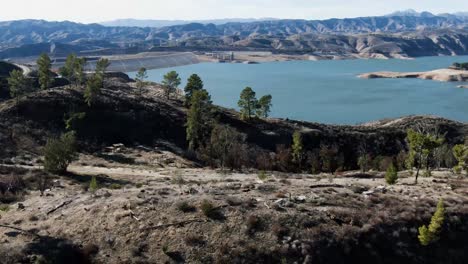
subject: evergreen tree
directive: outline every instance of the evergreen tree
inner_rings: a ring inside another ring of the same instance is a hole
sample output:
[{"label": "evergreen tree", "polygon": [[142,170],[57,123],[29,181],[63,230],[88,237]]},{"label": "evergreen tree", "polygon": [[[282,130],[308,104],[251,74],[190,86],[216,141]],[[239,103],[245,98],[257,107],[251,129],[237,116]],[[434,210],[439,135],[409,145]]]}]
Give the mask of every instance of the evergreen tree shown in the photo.
[{"label": "evergreen tree", "polygon": [[107,70],[107,69],[110,65],[110,64],[109,60],[105,58],[102,58],[98,60],[96,64],[96,69],[95,71],[96,73],[101,75],[104,76]]},{"label": "evergreen tree", "polygon": [[24,76],[22,71],[20,70],[14,70],[10,72],[10,77],[8,78],[7,79],[9,87],[11,97],[16,99],[16,105],[18,105],[21,97],[28,93],[28,92],[32,91],[32,86],[29,80]]},{"label": "evergreen tree", "polygon": [[458,162],[457,166],[454,167],[454,171],[456,172],[460,172],[464,169],[466,169],[467,164],[466,162],[468,158],[468,147],[464,145],[460,144],[459,145],[455,145],[452,150],[454,156]]},{"label": "evergreen tree", "polygon": [[184,89],[185,95],[185,102],[186,106],[189,106],[191,101],[191,99],[195,91],[198,91],[203,90],[204,85],[203,82],[200,77],[196,74],[192,74],[189,78],[187,82],[187,84]]},{"label": "evergreen tree", "polygon": [[196,90],[193,94],[191,98],[190,109],[187,116],[186,132],[187,136],[187,140],[189,143],[189,147],[191,150],[195,150],[199,147],[208,139],[210,131],[211,125],[211,102],[209,94],[206,90]]},{"label": "evergreen tree", "polygon": [[176,71],[171,71],[164,75],[162,83],[164,85],[166,98],[169,99],[171,94],[175,93],[177,91],[176,90],[181,83],[181,79]]},{"label": "evergreen tree", "polygon": [[85,78],[84,71],[84,67],[86,63],[86,59],[84,58],[79,58],[74,54],[69,54],[65,62],[65,65],[61,68],[60,69],[60,74],[70,82],[70,84],[77,86],[83,84]]},{"label": "evergreen tree", "polygon": [[264,118],[266,118],[268,117],[271,110],[272,104],[272,96],[270,95],[264,95],[266,96],[262,96],[258,101],[257,112],[257,116]]},{"label": "evergreen tree", "polygon": [[42,89],[46,89],[50,87],[52,83],[53,79],[51,75],[51,60],[49,56],[45,53],[44,53],[42,54],[41,54],[37,61],[38,69],[39,84],[41,88]]},{"label": "evergreen tree", "polygon": [[136,87],[137,85],[138,92],[140,96],[142,95],[142,91],[143,89],[147,84],[146,80],[148,77],[146,68],[142,67],[143,68],[140,68],[136,76]]},{"label": "evergreen tree", "polygon": [[396,168],[392,163],[388,168],[385,177],[386,183],[392,185],[396,183],[398,179],[398,173]]},{"label": "evergreen tree", "polygon": [[97,97],[100,93],[103,86],[103,84],[102,75],[96,73],[89,78],[84,92],[84,98],[86,103],[90,106],[93,104]]},{"label": "evergreen tree", "polygon": [[429,226],[422,225],[419,229],[419,233],[418,238],[422,246],[427,246],[430,244],[439,240],[439,236],[441,231],[445,216],[444,217],[445,211],[444,204],[442,199],[440,199],[437,205],[437,207],[436,211],[432,217]]},{"label": "evergreen tree", "polygon": [[302,135],[299,131],[295,131],[293,135],[292,154],[292,161],[298,165],[300,167],[301,167],[304,155],[302,136]]},{"label": "evergreen tree", "polygon": [[250,87],[246,87],[241,93],[240,96],[240,100],[238,101],[238,105],[240,108],[241,114],[241,118],[245,120],[250,119],[252,115],[253,115],[258,103],[256,97],[256,93]]},{"label": "evergreen tree", "polygon": [[104,87],[105,83],[105,76],[107,69],[110,65],[110,64],[109,60],[105,58],[102,58],[97,61],[96,66],[95,74],[100,75],[100,76],[102,80],[102,88],[106,88]]},{"label": "evergreen tree", "polygon": [[427,166],[426,167],[426,171],[429,172],[429,159],[434,150],[438,147],[443,143],[444,139],[428,134],[419,133],[411,129],[407,130],[407,139],[409,144],[410,152],[408,157],[407,164],[416,165],[416,170],[415,183],[417,183],[420,170],[423,165]]},{"label": "evergreen tree", "polygon": [[77,156],[76,151],[76,140],[74,132],[69,132],[64,134],[58,139],[49,139],[44,149],[44,169],[49,172],[54,173],[65,173],[68,166]]}]

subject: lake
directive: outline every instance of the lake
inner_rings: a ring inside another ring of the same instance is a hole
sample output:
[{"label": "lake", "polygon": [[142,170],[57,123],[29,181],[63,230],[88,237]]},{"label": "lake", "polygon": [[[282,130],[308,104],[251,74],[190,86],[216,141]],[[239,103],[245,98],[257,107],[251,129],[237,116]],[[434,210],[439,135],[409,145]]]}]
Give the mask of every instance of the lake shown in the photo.
[{"label": "lake", "polygon": [[[176,70],[184,81],[181,87],[185,86],[185,80],[194,72],[203,79],[206,88],[210,93],[215,104],[237,109],[237,103],[241,90],[247,86],[252,87],[259,97],[270,93],[273,97],[273,106],[271,116],[316,122],[335,124],[356,124],[386,118],[392,118],[410,115],[435,115],[464,122],[468,122],[468,89],[456,88],[461,83],[449,83],[416,79],[360,79],[355,76],[359,74],[377,71],[426,71],[450,66],[454,62],[468,62],[468,56],[459,56],[455,57],[425,57],[412,60],[356,60],[276,62],[257,64],[205,63],[148,71],[149,81],[161,82],[163,75],[170,70]],[[129,75],[134,77],[135,73]]]}]

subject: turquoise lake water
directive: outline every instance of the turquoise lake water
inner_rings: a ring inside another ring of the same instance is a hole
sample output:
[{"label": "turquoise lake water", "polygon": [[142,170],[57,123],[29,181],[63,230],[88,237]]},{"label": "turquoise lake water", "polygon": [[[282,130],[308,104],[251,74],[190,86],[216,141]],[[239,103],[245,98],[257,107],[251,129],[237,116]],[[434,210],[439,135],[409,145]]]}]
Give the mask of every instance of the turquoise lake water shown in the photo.
[{"label": "turquoise lake water", "polygon": [[[316,122],[336,124],[354,124],[386,118],[425,114],[435,115],[464,122],[468,122],[468,89],[456,88],[461,83],[452,83],[413,79],[362,79],[355,77],[359,74],[377,71],[424,71],[448,67],[454,62],[468,62],[468,56],[456,57],[426,57],[413,60],[353,60],[331,61],[304,61],[276,62],[250,65],[244,64],[230,64],[206,63],[147,71],[150,81],[161,82],[163,75],[170,70],[176,70],[184,80],[181,87],[185,86],[185,80],[193,73],[200,75],[215,104],[237,109],[237,103],[241,90],[247,86],[252,87],[259,97],[270,93],[273,97],[273,107],[271,116]],[[134,77],[135,73],[129,75]]]}]

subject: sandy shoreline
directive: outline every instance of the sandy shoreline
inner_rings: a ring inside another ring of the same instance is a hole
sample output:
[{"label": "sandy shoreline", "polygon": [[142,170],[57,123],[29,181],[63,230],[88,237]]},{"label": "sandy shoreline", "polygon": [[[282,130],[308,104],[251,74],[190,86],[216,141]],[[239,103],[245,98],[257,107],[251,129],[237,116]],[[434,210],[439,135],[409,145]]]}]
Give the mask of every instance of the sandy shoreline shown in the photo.
[{"label": "sandy shoreline", "polygon": [[440,69],[431,71],[423,72],[379,72],[365,73],[357,76],[360,78],[368,79],[383,78],[417,78],[422,79],[439,81],[448,82],[463,82],[468,81],[468,71],[459,70],[451,69]]}]

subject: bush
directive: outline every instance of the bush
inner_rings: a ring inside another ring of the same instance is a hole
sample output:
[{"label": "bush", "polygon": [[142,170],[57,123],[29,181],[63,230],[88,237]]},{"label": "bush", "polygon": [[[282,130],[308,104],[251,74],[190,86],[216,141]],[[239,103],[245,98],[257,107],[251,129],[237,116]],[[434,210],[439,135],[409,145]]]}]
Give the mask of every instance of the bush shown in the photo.
[{"label": "bush", "polygon": [[268,179],[268,176],[266,172],[262,170],[263,171],[259,171],[258,174],[258,179],[262,181],[264,181]]},{"label": "bush", "polygon": [[455,174],[459,175],[461,174],[463,169],[462,166],[458,165],[454,167],[453,170]]},{"label": "bush", "polygon": [[207,200],[203,200],[202,204],[201,205],[201,209],[204,215],[209,218],[214,219],[218,219],[222,218],[222,216],[218,210],[211,202]]},{"label": "bush", "polygon": [[398,179],[398,175],[397,170],[393,164],[391,164],[388,168],[385,177],[386,183],[392,185],[396,183]]},{"label": "bush", "polygon": [[1,204],[3,205],[0,205],[0,211],[4,212],[8,212],[10,209],[9,205],[5,204]]},{"label": "bush", "polygon": [[426,246],[432,243],[438,241],[439,237],[445,217],[444,216],[445,210],[444,206],[443,201],[441,198],[438,203],[436,211],[432,217],[429,226],[424,225],[419,228],[419,233],[418,238],[421,244],[421,245]]},{"label": "bush", "polygon": [[97,180],[95,176],[93,176],[90,183],[89,188],[90,191],[94,193],[98,188],[98,185]]},{"label": "bush", "polygon": [[196,210],[196,208],[192,205],[187,202],[188,201],[184,201],[177,204],[177,209],[182,212],[186,213],[188,212],[192,212]]},{"label": "bush", "polygon": [[371,160],[370,156],[367,154],[362,154],[358,159],[358,165],[363,173],[368,171],[370,166]]},{"label": "bush", "polygon": [[69,132],[64,134],[58,139],[49,139],[44,149],[44,169],[49,172],[57,174],[66,172],[68,165],[77,157],[76,150],[76,138],[74,132]]}]

